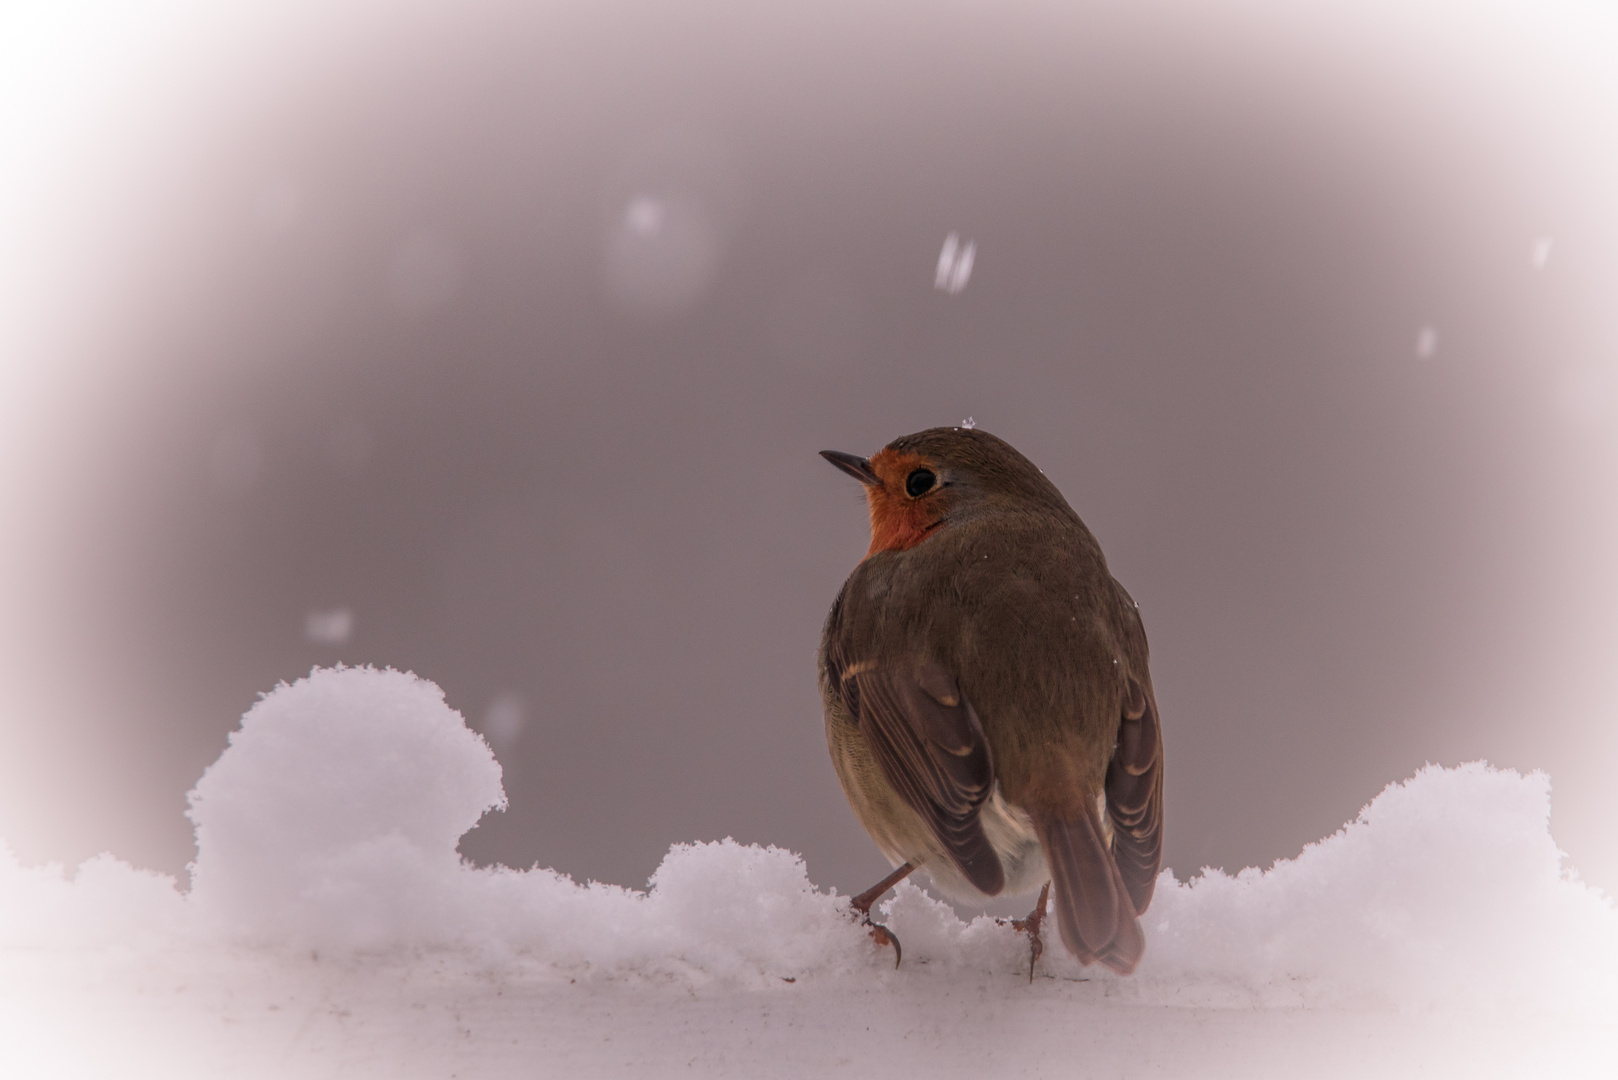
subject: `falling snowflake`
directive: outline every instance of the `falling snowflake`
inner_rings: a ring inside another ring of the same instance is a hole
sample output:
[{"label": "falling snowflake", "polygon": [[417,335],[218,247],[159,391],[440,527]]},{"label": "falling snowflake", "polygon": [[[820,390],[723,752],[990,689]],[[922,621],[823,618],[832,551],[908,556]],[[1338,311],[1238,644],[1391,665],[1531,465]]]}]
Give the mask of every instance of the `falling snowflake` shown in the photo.
[{"label": "falling snowflake", "polygon": [[628,230],[642,237],[654,237],[662,232],[665,218],[665,210],[663,204],[658,200],[649,196],[639,196],[632,200],[625,210],[623,223]]},{"label": "falling snowflake", "polygon": [[975,419],[971,416],[969,416],[961,422],[961,427],[970,430],[975,429]]},{"label": "falling snowflake", "polygon": [[1543,270],[1547,265],[1552,246],[1552,238],[1548,236],[1541,236],[1536,240],[1532,250],[1531,259],[1531,265],[1536,270]]},{"label": "falling snowflake", "polygon": [[935,274],[935,288],[953,295],[960,293],[969,281],[975,259],[975,241],[969,241],[963,246],[957,233],[951,232],[946,238],[940,253]]},{"label": "falling snowflake", "polygon": [[485,712],[481,729],[495,752],[509,751],[516,743],[526,725],[526,710],[522,697],[514,693],[504,693],[494,699]]},{"label": "falling snowflake", "polygon": [[347,607],[324,610],[313,610],[307,614],[305,622],[305,638],[314,644],[330,646],[346,644],[352,636],[355,622],[354,612]]},{"label": "falling snowflake", "polygon": [[1429,326],[1424,326],[1418,336],[1416,347],[1417,356],[1424,359],[1432,358],[1436,353],[1438,342],[1438,334],[1436,328]]}]

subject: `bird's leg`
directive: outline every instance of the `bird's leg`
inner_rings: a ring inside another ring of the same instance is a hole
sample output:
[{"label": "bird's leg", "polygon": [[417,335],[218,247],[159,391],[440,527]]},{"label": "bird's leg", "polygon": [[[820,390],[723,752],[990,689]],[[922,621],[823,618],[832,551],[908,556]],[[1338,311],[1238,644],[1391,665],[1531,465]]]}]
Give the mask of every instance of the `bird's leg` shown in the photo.
[{"label": "bird's leg", "polygon": [[870,910],[877,900],[909,875],[916,868],[907,861],[868,890],[854,897],[851,902],[851,913],[858,916],[862,924],[870,928],[871,937],[880,946],[891,944],[895,949],[897,969],[902,958],[902,949],[898,938],[890,929],[870,919]]},{"label": "bird's leg", "polygon": [[851,909],[864,917],[868,917],[869,911],[878,899],[913,872],[915,867],[907,861],[871,888],[853,898],[851,902]]},{"label": "bird's leg", "polygon": [[1043,887],[1033,910],[1023,919],[1012,921],[1011,925],[1016,931],[1029,933],[1030,941],[1029,982],[1033,980],[1035,966],[1043,951],[1043,943],[1040,930],[1046,909],[1050,885],[1048,880]]}]

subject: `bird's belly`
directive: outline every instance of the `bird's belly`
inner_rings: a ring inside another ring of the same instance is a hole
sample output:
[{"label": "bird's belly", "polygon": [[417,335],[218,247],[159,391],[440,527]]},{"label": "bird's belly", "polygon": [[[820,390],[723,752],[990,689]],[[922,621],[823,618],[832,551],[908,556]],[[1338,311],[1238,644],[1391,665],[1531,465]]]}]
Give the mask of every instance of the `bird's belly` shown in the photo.
[{"label": "bird's belly", "polygon": [[855,724],[837,708],[829,707],[827,711],[828,742],[835,771],[856,817],[893,866],[908,862],[917,867],[945,857],[922,818],[905,803],[887,782]]},{"label": "bird's belly", "polygon": [[[940,846],[923,819],[903,801],[886,780],[856,726],[839,709],[829,708],[826,716],[828,741],[834,768],[858,820],[894,867],[906,862],[927,871],[939,891],[951,899],[968,904],[981,904],[987,897],[966,880]],[[1046,862],[1029,816],[1004,800],[997,786],[980,812],[985,835],[1000,858],[1006,881],[1000,896],[1015,896],[1036,892],[1049,878]]]}]

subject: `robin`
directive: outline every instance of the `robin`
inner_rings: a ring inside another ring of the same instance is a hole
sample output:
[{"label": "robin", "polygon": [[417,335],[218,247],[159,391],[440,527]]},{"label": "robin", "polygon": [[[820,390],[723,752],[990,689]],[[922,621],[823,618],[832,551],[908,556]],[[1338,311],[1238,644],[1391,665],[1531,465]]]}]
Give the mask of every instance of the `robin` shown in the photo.
[{"label": "robin", "polygon": [[1143,626],[1136,603],[1109,572],[1099,544],[1053,484],[1022,454],[994,435],[972,428],[934,428],[894,440],[869,459],[829,450],[822,456],[866,486],[871,526],[870,550],[848,578],[826,618],[820,655],[820,683],[832,762],[853,811],[896,871],[852,902],[881,944],[899,941],[868,917],[874,901],[913,871],[924,868],[945,895],[967,902],[1040,891],[1034,912],[1013,924],[1030,934],[1030,977],[1043,947],[1040,930],[1051,890],[1061,940],[1084,965],[1098,960],[1120,975],[1134,970],[1145,948],[1138,918],[1149,905],[1162,856],[1163,752]]}]

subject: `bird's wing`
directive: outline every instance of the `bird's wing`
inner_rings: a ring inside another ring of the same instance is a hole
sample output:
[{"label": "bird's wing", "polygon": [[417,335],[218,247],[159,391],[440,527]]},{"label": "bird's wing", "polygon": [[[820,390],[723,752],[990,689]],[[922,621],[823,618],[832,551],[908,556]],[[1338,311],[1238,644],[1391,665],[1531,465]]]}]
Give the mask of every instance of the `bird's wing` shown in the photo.
[{"label": "bird's wing", "polygon": [[1144,913],[1151,900],[1161,862],[1163,819],[1163,750],[1158,715],[1147,666],[1147,645],[1136,606],[1121,586],[1117,587],[1125,603],[1124,636],[1132,670],[1119,720],[1116,745],[1104,780],[1108,815],[1113,826],[1112,853],[1136,913]]},{"label": "bird's wing", "polygon": [[924,663],[906,667],[851,666],[841,675],[853,713],[885,778],[903,800],[923,818],[952,862],[971,884],[986,895],[996,895],[1004,887],[1004,870],[980,823],[979,811],[993,789],[994,773],[991,752],[976,712],[960,692],[954,676],[937,663]]}]

